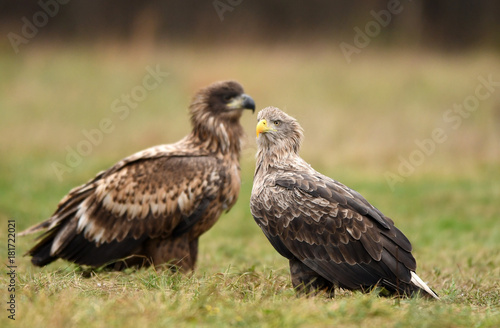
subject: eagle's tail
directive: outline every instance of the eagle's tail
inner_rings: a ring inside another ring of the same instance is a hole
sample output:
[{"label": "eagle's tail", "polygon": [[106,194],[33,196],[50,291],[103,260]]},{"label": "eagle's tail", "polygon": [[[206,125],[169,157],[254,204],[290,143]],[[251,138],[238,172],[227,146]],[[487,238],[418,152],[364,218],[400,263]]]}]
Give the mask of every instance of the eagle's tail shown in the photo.
[{"label": "eagle's tail", "polygon": [[420,288],[428,294],[436,299],[440,299],[438,295],[424,282],[421,279],[415,272],[411,271],[411,283]]},{"label": "eagle's tail", "polygon": [[52,234],[47,237],[39,243],[34,247],[28,251],[27,255],[33,256],[32,257],[31,261],[33,265],[42,267],[55,261],[58,257],[51,255],[51,248],[54,237]]},{"label": "eagle's tail", "polygon": [[40,223],[30,227],[23,231],[18,234],[20,236],[24,236],[30,234],[31,234],[47,229],[50,225],[51,224],[50,220],[47,220]]},{"label": "eagle's tail", "polygon": [[77,211],[81,202],[87,198],[94,190],[94,186],[89,183],[72,189],[69,194],[64,197],[59,204],[57,210],[50,218],[19,233],[19,236],[24,236],[42,231],[46,231],[37,237],[36,236],[37,244],[24,255],[32,256],[32,263],[37,266],[44,266],[56,260],[60,256],[54,256],[51,250],[54,240],[63,227],[64,228]]}]

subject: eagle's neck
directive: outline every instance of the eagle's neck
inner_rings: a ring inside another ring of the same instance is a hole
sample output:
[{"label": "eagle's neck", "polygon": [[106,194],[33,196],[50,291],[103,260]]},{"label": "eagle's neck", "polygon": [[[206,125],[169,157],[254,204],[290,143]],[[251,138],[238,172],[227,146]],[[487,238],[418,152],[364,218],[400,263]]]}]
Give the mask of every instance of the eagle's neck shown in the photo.
[{"label": "eagle's neck", "polygon": [[236,158],[234,159],[239,159],[241,148],[241,142],[244,132],[242,127],[238,121],[231,122],[227,123],[218,121],[214,119],[209,119],[205,122],[201,122],[195,126],[189,138],[192,143],[203,149],[215,154],[228,155]]},{"label": "eagle's neck", "polygon": [[264,173],[271,169],[286,170],[295,170],[298,168],[295,166],[302,164],[303,161],[298,154],[294,149],[286,149],[282,147],[277,147],[273,145],[269,145],[266,147],[259,147],[256,157],[257,159],[256,174],[259,173],[259,174]]}]

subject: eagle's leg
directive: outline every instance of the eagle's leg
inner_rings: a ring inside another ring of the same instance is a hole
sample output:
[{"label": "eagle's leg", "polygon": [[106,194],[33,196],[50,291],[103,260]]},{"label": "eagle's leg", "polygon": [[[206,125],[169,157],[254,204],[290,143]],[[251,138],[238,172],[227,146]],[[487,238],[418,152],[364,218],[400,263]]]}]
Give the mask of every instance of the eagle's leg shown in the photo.
[{"label": "eagle's leg", "polygon": [[189,241],[188,236],[185,234],[175,238],[151,240],[148,246],[149,254],[156,269],[169,269],[173,272],[179,272],[186,273],[193,270],[196,259],[197,249],[197,242],[195,247],[191,245],[194,243]]},{"label": "eagle's leg", "polygon": [[313,296],[321,292],[325,292],[328,297],[333,298],[334,296],[334,284],[319,275],[315,271],[311,269],[296,258],[293,258],[289,260],[291,276],[292,284],[295,290],[300,294],[304,294],[308,296],[312,295]]},{"label": "eagle's leg", "polygon": [[197,260],[198,248],[198,238],[195,239],[189,242],[190,258],[191,263],[190,264],[190,270],[194,270],[195,265]]}]

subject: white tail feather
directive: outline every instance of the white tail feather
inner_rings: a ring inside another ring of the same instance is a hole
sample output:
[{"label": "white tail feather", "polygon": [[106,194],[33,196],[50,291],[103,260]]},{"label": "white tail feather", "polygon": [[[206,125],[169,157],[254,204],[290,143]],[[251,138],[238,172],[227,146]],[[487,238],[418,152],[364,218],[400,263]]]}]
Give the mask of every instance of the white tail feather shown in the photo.
[{"label": "white tail feather", "polygon": [[430,289],[427,285],[427,284],[422,281],[420,277],[414,272],[412,270],[411,275],[411,283],[419,287],[432,296],[437,299],[440,299],[437,294]]}]

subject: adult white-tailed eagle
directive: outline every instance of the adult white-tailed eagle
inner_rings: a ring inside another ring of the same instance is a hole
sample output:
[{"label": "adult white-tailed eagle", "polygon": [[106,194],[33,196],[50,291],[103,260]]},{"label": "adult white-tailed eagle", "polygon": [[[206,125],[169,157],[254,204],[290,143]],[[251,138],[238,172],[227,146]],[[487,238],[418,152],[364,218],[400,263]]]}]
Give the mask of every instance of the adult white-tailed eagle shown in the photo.
[{"label": "adult white-tailed eagle", "polygon": [[229,210],[237,200],[240,187],[240,143],[244,132],[239,120],[245,108],[254,111],[255,104],[252,98],[244,93],[242,86],[233,80],[215,83],[199,91],[194,97],[190,106],[192,132],[177,143],[156,146],[139,152],[124,159],[83,185],[73,189],[61,200],[55,213],[47,220],[26,230],[22,235],[46,229],[35,246],[28,252],[34,265],[44,266],[59,258],[80,264],[95,267],[106,265],[117,270],[132,266],[143,266],[168,264],[171,269],[178,268],[182,271],[193,270],[196,261],[199,237],[215,224],[222,212]]},{"label": "adult white-tailed eagle", "polygon": [[289,260],[292,284],[300,292],[310,293],[319,290],[325,290],[333,297],[335,286],[351,290],[368,290],[374,286],[379,286],[396,295],[412,295],[418,292],[435,298],[439,297],[415,274],[416,262],[411,253],[411,244],[401,231],[396,228],[393,221],[384,215],[357,192],[334,180],[316,171],[298,155],[303,134],[302,129],[296,120],[275,107],[268,107],[259,112],[256,131],[258,148],[256,168],[251,199],[251,211],[255,220],[276,250]]}]

